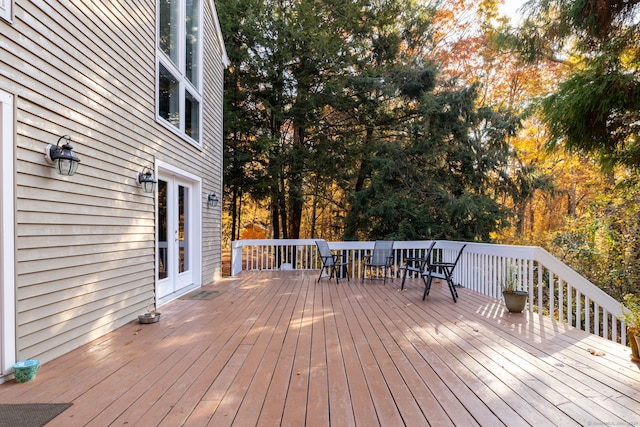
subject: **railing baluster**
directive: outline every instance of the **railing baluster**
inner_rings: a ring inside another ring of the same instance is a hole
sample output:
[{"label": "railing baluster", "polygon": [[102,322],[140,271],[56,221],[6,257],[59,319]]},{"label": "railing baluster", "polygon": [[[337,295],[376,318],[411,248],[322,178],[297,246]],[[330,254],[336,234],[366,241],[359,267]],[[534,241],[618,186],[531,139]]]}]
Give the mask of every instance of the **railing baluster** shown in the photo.
[{"label": "railing baluster", "polygon": [[564,294],[563,289],[564,283],[562,279],[558,278],[558,282],[557,280],[558,286],[558,319],[560,322],[564,322]]},{"label": "railing baluster", "polygon": [[586,296],[585,297],[584,305],[585,309],[585,328],[584,330],[591,333],[591,303],[590,299]]},{"label": "railing baluster", "polygon": [[537,302],[538,312],[539,314],[543,314],[543,290],[544,284],[543,280],[544,274],[543,274],[545,269],[539,262],[538,265],[538,298]]},{"label": "railing baluster", "polygon": [[572,290],[571,286],[567,283],[567,304],[566,308],[567,318],[567,323],[571,326],[573,326],[572,320],[573,316],[573,312],[572,311],[573,307]]},{"label": "railing baluster", "polygon": [[555,283],[555,276],[556,275],[551,272],[549,272],[549,311],[551,318],[555,318],[555,306],[554,299],[555,291],[554,287]]},{"label": "railing baluster", "polygon": [[577,291],[576,289],[576,316],[575,314],[576,326],[577,328],[582,329],[582,320],[581,299],[581,294],[578,289]]}]

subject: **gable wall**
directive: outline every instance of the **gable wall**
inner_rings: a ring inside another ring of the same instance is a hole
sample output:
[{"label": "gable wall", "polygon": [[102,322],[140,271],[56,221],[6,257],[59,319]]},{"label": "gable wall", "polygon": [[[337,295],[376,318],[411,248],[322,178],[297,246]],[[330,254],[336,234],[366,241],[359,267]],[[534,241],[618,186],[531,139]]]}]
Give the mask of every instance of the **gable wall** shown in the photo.
[{"label": "gable wall", "polygon": [[[203,150],[192,145],[155,122],[155,1],[74,1],[66,2],[15,2],[13,25],[0,21],[0,88],[16,95],[16,272],[18,359],[36,357],[45,362],[134,319],[140,313],[153,308],[155,271],[155,196],[142,193],[135,176],[145,166],[153,167],[156,160],[162,160],[203,178],[203,190],[213,189],[220,197],[221,175],[221,102],[209,100],[221,95],[222,65],[219,59],[207,59],[204,79],[220,79],[206,84],[203,116],[208,122],[203,129]],[[55,144],[61,135],[70,135],[75,152],[81,160],[78,172],[72,177],[61,177],[43,160],[46,144]],[[208,210],[203,196],[203,277],[206,284],[219,273],[219,230],[207,224],[220,216],[218,211]],[[213,37],[207,34],[205,54],[219,55],[211,46]],[[211,28],[211,15],[205,11],[205,29]]]}]

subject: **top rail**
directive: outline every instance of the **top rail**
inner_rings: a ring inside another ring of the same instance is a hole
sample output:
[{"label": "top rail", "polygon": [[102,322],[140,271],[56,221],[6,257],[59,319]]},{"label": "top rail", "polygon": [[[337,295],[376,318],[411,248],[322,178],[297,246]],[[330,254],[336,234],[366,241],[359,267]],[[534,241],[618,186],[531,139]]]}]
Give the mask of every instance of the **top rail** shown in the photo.
[{"label": "top rail", "polygon": [[[501,283],[509,268],[517,268],[520,279],[519,288],[529,293],[528,310],[546,316],[619,343],[626,344],[626,326],[620,318],[623,312],[621,304],[568,266],[540,247],[503,245],[479,243],[468,243],[454,273],[454,280],[456,284],[497,299],[502,299]],[[232,242],[231,257],[232,275],[237,275],[243,270],[277,270],[281,269],[318,270],[322,267],[314,239],[272,239],[268,240],[241,240]],[[358,242],[328,242],[331,250],[342,253],[344,259],[349,259],[349,274],[354,279],[364,277],[364,257],[374,246],[374,241]],[[398,277],[405,258],[420,256],[428,249],[432,241],[395,241],[394,246],[394,261],[390,276]],[[432,256],[443,261],[453,261],[464,242],[446,241],[436,241]]]}]

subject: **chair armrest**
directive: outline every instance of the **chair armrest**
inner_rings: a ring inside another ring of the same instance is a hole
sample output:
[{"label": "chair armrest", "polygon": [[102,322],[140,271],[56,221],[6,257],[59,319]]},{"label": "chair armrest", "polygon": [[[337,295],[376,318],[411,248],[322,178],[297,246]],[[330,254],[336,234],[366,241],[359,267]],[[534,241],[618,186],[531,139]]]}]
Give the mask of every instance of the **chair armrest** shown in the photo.
[{"label": "chair armrest", "polygon": [[454,267],[455,265],[455,263],[445,262],[432,262],[431,261],[430,266],[439,267]]}]

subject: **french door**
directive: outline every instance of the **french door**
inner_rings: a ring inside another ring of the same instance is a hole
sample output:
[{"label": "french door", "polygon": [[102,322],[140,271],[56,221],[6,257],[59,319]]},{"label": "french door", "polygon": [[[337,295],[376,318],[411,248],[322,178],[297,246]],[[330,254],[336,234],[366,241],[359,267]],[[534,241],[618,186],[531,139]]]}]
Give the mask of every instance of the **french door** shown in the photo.
[{"label": "french door", "polygon": [[194,285],[194,271],[197,265],[198,245],[194,244],[197,227],[196,202],[200,199],[195,197],[197,185],[193,181],[175,174],[159,171],[157,188],[158,200],[157,245],[157,296],[159,300],[169,298],[173,295],[177,295]]}]

